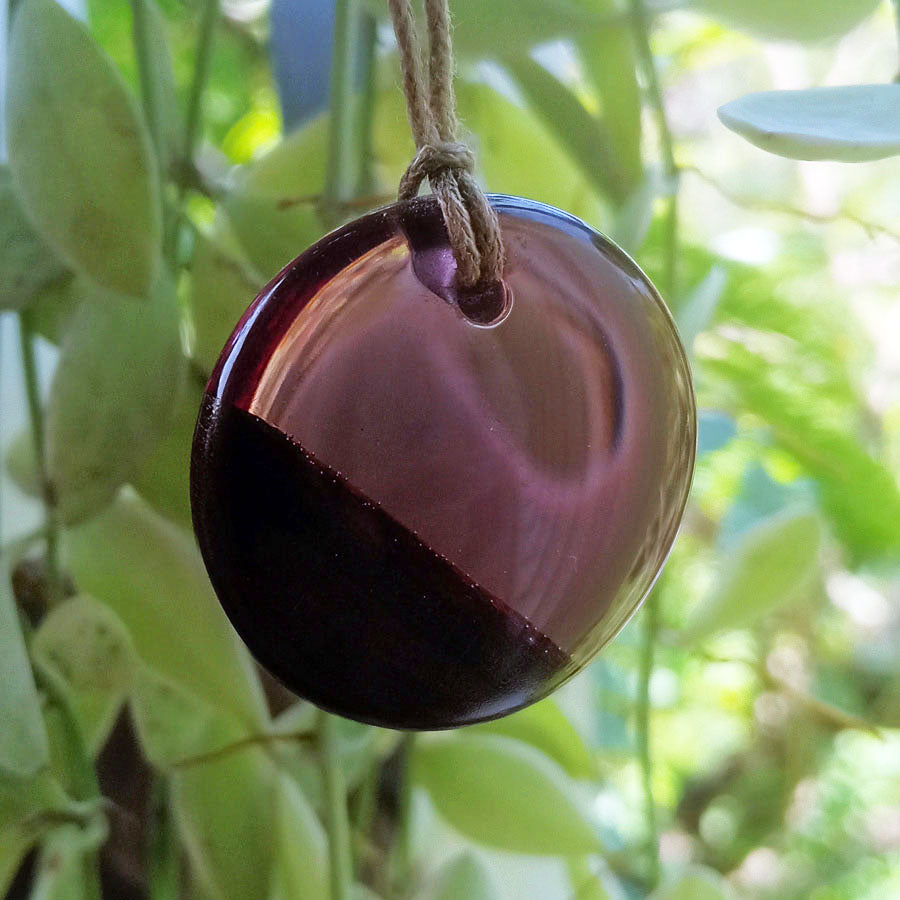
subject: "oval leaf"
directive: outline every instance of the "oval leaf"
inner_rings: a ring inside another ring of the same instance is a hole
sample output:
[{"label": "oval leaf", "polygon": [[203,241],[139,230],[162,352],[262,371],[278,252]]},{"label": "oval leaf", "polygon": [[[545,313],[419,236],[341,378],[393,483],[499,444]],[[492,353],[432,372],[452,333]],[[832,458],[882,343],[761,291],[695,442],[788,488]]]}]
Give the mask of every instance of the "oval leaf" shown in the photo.
[{"label": "oval leaf", "polygon": [[19,623],[18,615],[5,565],[0,565],[0,723],[0,774],[10,774],[24,779],[33,775],[49,761],[48,741],[38,696]]},{"label": "oval leaf", "polygon": [[46,616],[33,638],[32,652],[54,667],[69,686],[75,713],[89,751],[96,754],[106,740],[131,683],[134,661],[134,650],[128,633],[121,621],[109,607],[85,596],[76,596],[65,601]]},{"label": "oval leaf", "polygon": [[873,12],[881,0],[817,0],[805,3],[789,2],[782,0],[693,0],[694,7],[727,25],[767,38],[786,40],[813,41],[840,36],[848,31]]},{"label": "oval leaf", "polygon": [[0,171],[0,309],[19,309],[46,286],[63,275],[66,270],[43,240],[35,232],[26,218],[13,191],[8,169],[4,167]]},{"label": "oval leaf", "polygon": [[152,511],[147,504],[133,496],[123,495],[101,515],[64,533],[64,540],[71,571],[80,589],[110,606],[127,626],[140,659],[180,687],[255,728],[264,728],[268,720],[264,699],[247,654],[227,620],[212,589],[198,551],[190,535]]},{"label": "oval leaf", "polygon": [[226,754],[204,763],[178,770],[171,776],[173,808],[182,838],[197,877],[212,900],[259,900],[268,896],[271,881],[276,777],[275,767],[260,748],[252,747]]},{"label": "oval leaf", "polygon": [[157,267],[161,234],[159,187],[148,136],[135,103],[118,72],[87,31],[54,0],[22,0],[13,24],[8,63],[7,127],[9,162],[16,190],[27,216],[64,261],[107,287],[127,294],[142,295],[150,288]]},{"label": "oval leaf", "polygon": [[511,715],[471,727],[470,733],[493,733],[516,739],[532,745],[554,760],[573,778],[590,778],[598,776],[598,769],[590,750],[576,729],[553,699],[548,698]]},{"label": "oval leaf", "polygon": [[498,900],[499,896],[491,871],[484,861],[474,853],[467,851],[455,857],[442,866],[436,877],[434,888],[430,896],[431,900]]},{"label": "oval leaf", "polygon": [[465,835],[486,845],[521,853],[576,855],[600,850],[600,841],[594,820],[586,809],[575,786],[558,765],[536,749],[513,739],[497,736],[467,734],[463,736],[419,742],[416,747],[415,770],[420,781],[428,790],[435,805],[448,822]]},{"label": "oval leaf", "polygon": [[870,161],[900,154],[900,84],[875,84],[815,88],[793,91],[770,91],[749,94],[720,108],[718,114],[723,124],[757,146],[774,154],[798,160],[832,160],[848,162]]},{"label": "oval leaf", "polygon": [[277,813],[277,834],[273,880],[273,900],[293,900],[301,897],[305,900],[329,900],[327,840],[324,830],[309,802],[294,780],[282,773],[278,782]]},{"label": "oval leaf", "polygon": [[719,630],[744,627],[758,620],[763,616],[800,598],[808,591],[819,571],[819,554],[822,536],[821,524],[816,514],[806,511],[787,510],[758,524],[746,532],[730,554],[711,594],[690,617],[685,630],[685,641],[702,639]]},{"label": "oval leaf", "polygon": [[60,513],[66,522],[89,516],[110,502],[121,485],[134,478],[166,432],[184,380],[186,365],[180,341],[180,312],[171,280],[161,277],[151,297],[142,304],[93,286],[82,278],[79,292],[82,300],[67,329],[50,394],[47,426],[50,475],[57,492]]}]

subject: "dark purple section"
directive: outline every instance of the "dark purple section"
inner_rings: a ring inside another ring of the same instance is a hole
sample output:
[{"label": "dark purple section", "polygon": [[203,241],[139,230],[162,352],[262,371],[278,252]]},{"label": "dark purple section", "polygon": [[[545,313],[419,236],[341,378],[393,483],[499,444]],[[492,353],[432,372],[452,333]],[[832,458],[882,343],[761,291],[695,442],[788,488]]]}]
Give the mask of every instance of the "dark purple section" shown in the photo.
[{"label": "dark purple section", "polygon": [[230,619],[256,658],[291,689],[328,710],[359,720],[393,728],[430,729],[454,727],[506,714],[546,695],[572,670],[569,657],[523,618],[477,586],[395,520],[276,429],[251,414],[222,403],[208,393],[201,410],[192,462],[192,502],[195,528],[214,587]]}]

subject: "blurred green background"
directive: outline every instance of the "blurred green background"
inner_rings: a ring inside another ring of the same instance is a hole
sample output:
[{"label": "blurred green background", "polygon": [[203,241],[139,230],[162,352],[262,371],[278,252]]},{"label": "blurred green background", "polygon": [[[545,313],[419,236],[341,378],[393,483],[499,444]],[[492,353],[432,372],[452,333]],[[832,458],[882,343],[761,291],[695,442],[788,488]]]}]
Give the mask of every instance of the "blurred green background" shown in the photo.
[{"label": "blurred green background", "polygon": [[[70,4],[74,19],[49,0],[19,0],[11,42],[4,9],[7,168],[0,179],[0,418],[3,575],[0,609],[0,895],[57,900],[142,897],[151,900],[327,900],[330,896],[328,841],[337,801],[319,761],[334,750],[349,801],[354,898],[602,900],[751,898],[897,900],[900,884],[900,172],[896,158],[862,164],[796,162],[760,151],[719,123],[716,108],[750,91],[892,81],[899,65],[892,5],[864,0],[637,2],[602,0],[453,0],[459,112],[485,187],[566,208],[624,245],[662,289],[693,357],[701,417],[699,457],[691,504],[667,570],[651,601],[591,667],[551,699],[500,722],[414,740],[355,723],[336,723],[335,746],[324,747],[314,712],[257,671],[221,614],[190,532],[187,487],[190,438],[205,378],[242,310],[279,268],[336,224],[389,201],[413,153],[393,39],[383,3],[341,0],[335,41],[335,3],[318,0],[100,0]],[[328,118],[331,105],[348,112],[338,130]],[[335,173],[335,147],[348,162]]]}]

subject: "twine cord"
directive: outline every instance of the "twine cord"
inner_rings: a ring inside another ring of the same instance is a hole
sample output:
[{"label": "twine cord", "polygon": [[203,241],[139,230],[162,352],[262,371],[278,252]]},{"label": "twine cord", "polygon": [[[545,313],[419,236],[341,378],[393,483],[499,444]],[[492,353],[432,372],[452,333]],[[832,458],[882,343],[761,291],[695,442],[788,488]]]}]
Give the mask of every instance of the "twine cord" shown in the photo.
[{"label": "twine cord", "polygon": [[427,178],[441,208],[457,267],[457,280],[464,287],[501,280],[503,272],[504,254],[497,215],[474,179],[474,155],[457,137],[458,124],[453,86],[453,60],[448,0],[424,0],[429,46],[427,91],[424,77],[419,44],[410,0],[388,0],[399,51],[410,124],[418,152],[399,183],[398,200],[409,200],[416,196],[423,181]]}]

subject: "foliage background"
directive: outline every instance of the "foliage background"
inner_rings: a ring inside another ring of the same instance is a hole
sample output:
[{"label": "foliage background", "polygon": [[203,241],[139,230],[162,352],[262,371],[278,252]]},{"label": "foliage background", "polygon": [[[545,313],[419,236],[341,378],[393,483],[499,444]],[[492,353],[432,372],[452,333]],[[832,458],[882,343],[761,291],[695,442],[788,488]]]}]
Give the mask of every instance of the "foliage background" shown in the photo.
[{"label": "foliage background", "polygon": [[[329,746],[309,706],[295,703],[254,668],[222,617],[190,536],[186,486],[191,431],[204,378],[237,317],[268,277],[331,226],[387,199],[412,153],[391,37],[379,2],[361,8],[359,29],[344,42],[357,71],[335,102],[350,110],[340,146],[350,147],[351,177],[336,184],[328,114],[334,7],[323,0],[227,0],[218,19],[213,0],[92,0],[73,9],[87,24],[82,30],[47,0],[20,0],[29,25],[9,47],[7,115],[11,173],[0,184],[0,385],[4,466],[2,489],[3,600],[0,606],[0,893],[63,900],[97,897],[99,864],[105,896],[231,900],[329,897],[328,831],[336,808],[318,763],[334,751],[350,804],[358,896],[456,898],[792,898],[886,900],[900,896],[900,304],[900,196],[896,158],[859,165],[797,162],[765,154],[719,124],[716,107],[752,90],[891,81],[898,65],[890,6],[863,0],[665,2],[651,7],[603,0],[455,0],[459,106],[487,187],[563,206],[624,243],[663,289],[693,354],[701,412],[700,458],[686,523],[656,597],[585,673],[550,700],[499,723],[411,741],[380,730],[340,722]],[[102,210],[99,222],[79,219],[80,205]],[[850,124],[845,143],[867,139]]]}]

